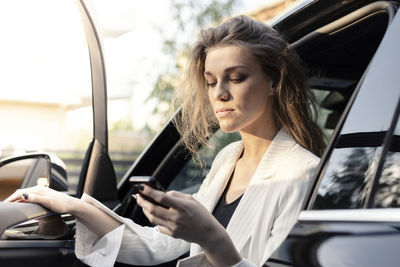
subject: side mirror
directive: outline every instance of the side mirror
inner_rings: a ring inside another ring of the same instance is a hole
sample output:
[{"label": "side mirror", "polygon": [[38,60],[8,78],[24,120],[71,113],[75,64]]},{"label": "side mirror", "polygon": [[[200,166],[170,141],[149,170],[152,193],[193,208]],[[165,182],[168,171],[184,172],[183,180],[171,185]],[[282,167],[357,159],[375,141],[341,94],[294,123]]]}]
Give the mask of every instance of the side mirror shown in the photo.
[{"label": "side mirror", "polygon": [[[31,187],[40,184],[59,191],[67,191],[68,188],[65,168],[59,164],[53,163],[51,159],[54,155],[43,153],[31,153],[18,156],[11,157],[0,160],[0,200],[3,200],[19,188]],[[59,162],[62,161],[57,158]]]}]

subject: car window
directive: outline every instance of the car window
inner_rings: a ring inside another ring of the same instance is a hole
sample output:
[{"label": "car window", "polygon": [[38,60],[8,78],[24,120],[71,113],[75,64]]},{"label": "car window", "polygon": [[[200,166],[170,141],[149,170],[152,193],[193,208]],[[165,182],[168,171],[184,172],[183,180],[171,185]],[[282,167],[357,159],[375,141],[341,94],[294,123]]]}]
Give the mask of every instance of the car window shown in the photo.
[{"label": "car window", "polygon": [[[375,174],[380,158],[386,131],[389,127],[395,105],[394,101],[390,101],[390,97],[397,94],[386,92],[384,98],[381,91],[373,89],[369,91],[361,91],[350,112],[336,144],[331,154],[328,162],[323,172],[321,182],[318,187],[317,194],[313,209],[334,209],[361,208],[365,203],[368,190],[368,185]],[[373,106],[382,105],[378,110],[369,107]],[[373,104],[368,102],[377,101],[378,97],[382,100]]]},{"label": "car window", "polygon": [[85,151],[93,136],[92,110],[91,103],[91,80],[89,54],[80,18],[75,3],[71,1],[57,2],[46,0],[36,1],[0,1],[0,30],[2,34],[2,40],[0,44],[0,69],[1,75],[0,86],[0,158],[11,156],[28,152],[43,151],[52,153],[59,158],[66,169],[70,192],[74,192],[78,181],[82,161]]},{"label": "car window", "polygon": [[241,139],[239,132],[229,134],[225,133],[220,130],[218,130],[213,136],[210,140],[210,147],[206,147],[202,148],[199,152],[199,157],[195,157],[188,161],[182,169],[174,179],[168,188],[168,190],[175,190],[184,192],[190,194],[197,192],[202,182],[208,173],[211,167],[211,165],[215,157],[222,148],[231,143],[237,141]]},{"label": "car window", "polygon": [[400,168],[399,164],[400,160],[400,123],[398,118],[396,127],[393,134],[391,144],[389,150],[386,155],[384,159],[384,163],[375,194],[373,207],[378,208],[400,208]]},{"label": "car window", "polygon": [[330,91],[311,88],[312,93],[314,94],[315,100],[315,105],[317,113],[316,121],[318,126],[319,126],[323,133],[326,139],[329,140],[333,133],[333,130],[336,125],[331,125],[330,120],[331,117],[336,115],[337,117],[337,111],[335,110],[331,110],[325,107],[324,104],[325,99],[330,96]]},{"label": "car window", "polygon": [[392,121],[399,97],[396,68],[399,61],[387,58],[397,56],[396,48],[392,39],[397,37],[391,34],[377,51],[366,74],[365,79],[361,81],[359,90],[343,125],[321,173],[314,197],[314,201],[311,205],[311,209],[339,209],[360,208],[364,207],[371,188],[371,183],[377,173],[377,169],[381,156],[385,138]]}]

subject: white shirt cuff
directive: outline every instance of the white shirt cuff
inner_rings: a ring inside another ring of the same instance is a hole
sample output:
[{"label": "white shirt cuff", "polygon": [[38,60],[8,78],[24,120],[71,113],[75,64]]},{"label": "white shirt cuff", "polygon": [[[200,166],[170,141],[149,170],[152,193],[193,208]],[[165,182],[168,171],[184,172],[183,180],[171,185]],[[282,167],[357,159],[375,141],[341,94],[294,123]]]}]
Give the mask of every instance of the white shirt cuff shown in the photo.
[{"label": "white shirt cuff", "polygon": [[75,253],[78,259],[90,266],[99,266],[110,267],[114,266],[120,247],[125,225],[121,225],[103,236],[99,240],[97,235],[93,232],[77,219],[77,229],[75,247]]}]

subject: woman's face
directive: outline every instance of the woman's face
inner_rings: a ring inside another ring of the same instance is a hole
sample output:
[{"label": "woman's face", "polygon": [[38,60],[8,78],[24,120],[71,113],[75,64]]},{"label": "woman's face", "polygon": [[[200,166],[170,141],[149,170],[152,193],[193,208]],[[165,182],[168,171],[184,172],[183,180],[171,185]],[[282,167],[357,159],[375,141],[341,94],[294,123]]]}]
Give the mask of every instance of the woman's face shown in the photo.
[{"label": "woman's face", "polygon": [[254,134],[261,133],[269,127],[273,127],[274,123],[272,111],[272,96],[273,94],[272,81],[262,70],[261,66],[253,55],[250,54],[246,49],[235,46],[225,46],[221,47],[212,48],[207,54],[205,62],[205,70],[204,74],[208,87],[208,96],[221,129],[225,132],[236,132],[234,131],[248,132]]}]

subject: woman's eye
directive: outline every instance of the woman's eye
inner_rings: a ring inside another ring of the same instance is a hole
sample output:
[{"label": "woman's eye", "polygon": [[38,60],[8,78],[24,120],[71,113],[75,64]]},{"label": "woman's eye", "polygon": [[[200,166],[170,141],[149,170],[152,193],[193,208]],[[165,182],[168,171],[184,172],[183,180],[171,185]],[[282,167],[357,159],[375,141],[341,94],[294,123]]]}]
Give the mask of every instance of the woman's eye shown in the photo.
[{"label": "woman's eye", "polygon": [[216,82],[208,82],[207,85],[209,87],[215,87],[216,86]]},{"label": "woman's eye", "polygon": [[244,81],[246,78],[245,76],[240,76],[238,77],[234,77],[230,78],[231,81],[235,83],[239,83]]}]

